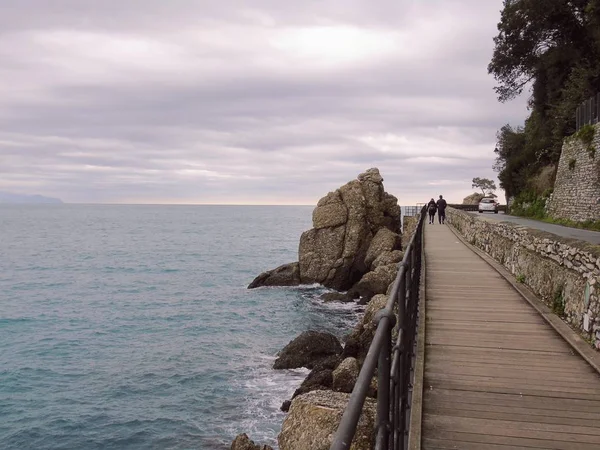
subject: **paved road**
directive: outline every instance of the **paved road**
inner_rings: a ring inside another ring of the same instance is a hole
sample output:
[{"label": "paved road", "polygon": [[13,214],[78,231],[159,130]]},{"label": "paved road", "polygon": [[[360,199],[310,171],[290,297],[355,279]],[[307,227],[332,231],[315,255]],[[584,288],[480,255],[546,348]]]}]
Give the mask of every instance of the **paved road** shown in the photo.
[{"label": "paved road", "polygon": [[508,215],[501,213],[498,214],[470,212],[470,214],[474,215],[486,220],[505,221],[515,223],[524,226],[555,234],[563,237],[581,240],[600,245],[600,232],[591,231],[566,227],[559,225]]}]

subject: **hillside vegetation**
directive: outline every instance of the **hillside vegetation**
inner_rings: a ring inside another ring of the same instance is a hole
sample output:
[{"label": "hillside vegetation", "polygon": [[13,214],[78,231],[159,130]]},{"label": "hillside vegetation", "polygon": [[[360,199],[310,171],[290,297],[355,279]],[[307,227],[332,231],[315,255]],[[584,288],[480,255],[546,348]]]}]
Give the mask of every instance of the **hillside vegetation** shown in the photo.
[{"label": "hillside vegetation", "polygon": [[505,191],[507,198],[516,197],[516,203],[532,203],[547,196],[552,187],[564,137],[573,134],[575,130],[575,110],[580,103],[600,91],[600,0],[505,0],[498,29],[499,33],[494,39],[495,47],[488,71],[497,81],[496,91],[500,102],[506,102],[520,95],[527,89],[530,93],[528,104],[531,113],[522,126],[504,125],[497,133],[496,159],[495,166],[501,186]]}]

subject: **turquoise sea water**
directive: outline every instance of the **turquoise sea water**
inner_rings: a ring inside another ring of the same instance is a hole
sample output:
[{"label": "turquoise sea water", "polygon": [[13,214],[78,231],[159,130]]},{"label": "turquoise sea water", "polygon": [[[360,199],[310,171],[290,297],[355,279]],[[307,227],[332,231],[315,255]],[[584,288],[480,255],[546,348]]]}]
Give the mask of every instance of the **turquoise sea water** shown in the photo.
[{"label": "turquoise sea water", "polygon": [[342,336],[356,320],[356,310],[350,305],[324,305],[317,298],[324,290],[316,286],[246,290],[247,285],[259,272],[296,259],[299,234],[310,227],[312,207],[174,206],[0,205],[0,449],[227,449],[237,433],[246,432],[256,441],[273,445],[284,415],[278,409],[300,383],[308,371],[272,371],[274,354],[299,333],[308,329],[328,330]]}]

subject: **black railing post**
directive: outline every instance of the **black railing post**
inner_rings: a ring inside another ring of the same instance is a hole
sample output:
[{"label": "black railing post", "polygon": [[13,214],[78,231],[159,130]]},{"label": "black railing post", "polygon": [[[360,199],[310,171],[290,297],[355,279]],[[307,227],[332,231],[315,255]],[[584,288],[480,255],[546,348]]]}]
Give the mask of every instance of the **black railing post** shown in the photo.
[{"label": "black railing post", "polygon": [[378,365],[377,369],[378,373],[377,396],[377,416],[376,427],[377,431],[376,438],[376,449],[381,450],[387,450],[390,425],[389,417],[390,415],[390,361],[391,331],[395,323],[395,317],[392,310],[389,312],[383,309],[376,314],[375,319],[385,331],[385,334],[379,354]]}]

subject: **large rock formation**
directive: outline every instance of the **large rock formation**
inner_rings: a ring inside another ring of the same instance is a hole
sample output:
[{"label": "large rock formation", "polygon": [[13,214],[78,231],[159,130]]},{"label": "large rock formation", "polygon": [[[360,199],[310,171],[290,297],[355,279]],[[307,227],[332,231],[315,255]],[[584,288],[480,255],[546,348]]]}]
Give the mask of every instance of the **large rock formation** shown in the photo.
[{"label": "large rock formation", "polygon": [[[385,266],[395,266],[401,258],[401,238],[400,209],[397,199],[384,191],[383,180],[378,169],[373,168],[359,175],[357,179],[328,194],[320,200],[313,212],[313,228],[303,233],[300,239],[298,263],[289,264],[259,275],[248,287],[307,284],[319,283],[327,287],[342,291],[348,290],[363,278],[369,271]],[[383,275],[388,272],[380,270],[379,283],[375,283],[379,290],[373,294],[386,292],[379,287],[389,278]],[[371,295],[367,288],[360,291]]]},{"label": "large rock formation", "polygon": [[320,362],[330,357],[341,354],[343,349],[338,339],[330,333],[313,331],[305,331],[300,335],[289,343],[280,353],[274,364],[274,369],[290,369],[304,367],[311,369]]},{"label": "large rock formation", "polygon": [[[282,426],[282,430],[278,437],[280,450],[329,450],[342,415],[349,399],[349,394],[330,391],[324,391],[316,390],[300,396],[293,400],[288,414]],[[355,436],[351,446],[351,450],[369,450],[373,448],[375,435],[376,401],[367,397],[357,427]]]}]

